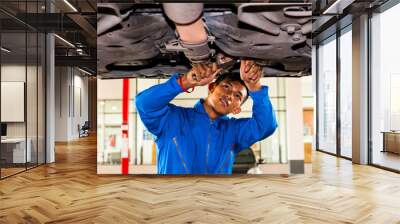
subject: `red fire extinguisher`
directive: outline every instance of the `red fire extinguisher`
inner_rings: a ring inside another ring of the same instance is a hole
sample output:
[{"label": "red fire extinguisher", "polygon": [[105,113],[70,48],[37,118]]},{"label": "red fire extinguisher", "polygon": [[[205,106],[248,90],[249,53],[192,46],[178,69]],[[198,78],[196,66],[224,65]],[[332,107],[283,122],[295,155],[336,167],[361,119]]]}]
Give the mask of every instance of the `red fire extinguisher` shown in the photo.
[{"label": "red fire extinguisher", "polygon": [[122,133],[122,138],[121,159],[121,173],[124,174],[128,174],[129,172],[129,156],[130,158],[129,151],[129,141],[128,134],[129,128],[128,124],[129,104],[129,79],[123,79],[123,87],[122,108],[122,123],[121,127]]}]

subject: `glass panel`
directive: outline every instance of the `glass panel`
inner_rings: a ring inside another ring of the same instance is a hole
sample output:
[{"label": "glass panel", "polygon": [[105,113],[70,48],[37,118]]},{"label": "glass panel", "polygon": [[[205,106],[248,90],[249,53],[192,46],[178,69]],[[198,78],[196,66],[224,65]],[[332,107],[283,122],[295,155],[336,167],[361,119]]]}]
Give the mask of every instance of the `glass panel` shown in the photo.
[{"label": "glass panel", "polygon": [[261,158],[263,161],[263,163],[287,163],[287,159],[286,136],[286,111],[282,112],[276,112],[278,122],[279,126],[273,135],[264,140],[260,142],[261,154]]},{"label": "glass panel", "polygon": [[[81,109],[82,101],[82,89],[83,88],[74,86],[73,91],[73,131],[72,129],[73,136],[79,136],[79,133],[78,126],[80,126],[84,124],[81,122],[82,108]],[[77,76],[79,75],[75,74],[75,78],[77,78]],[[77,85],[75,81],[74,85]]]},{"label": "glass panel", "polygon": [[400,130],[400,102],[397,97],[400,93],[400,73],[398,74],[393,74],[391,75],[390,88],[390,121],[391,119],[390,126],[390,130]]},{"label": "glass panel", "polygon": [[276,78],[262,78],[261,80],[261,84],[269,87],[269,94],[270,98],[275,97],[279,95],[278,92],[279,87],[278,86],[278,79]]},{"label": "glass panel", "polygon": [[155,160],[156,162],[155,155],[155,149],[156,149],[154,136],[145,128],[139,116],[137,114],[137,128],[136,126],[137,134],[137,139],[136,164],[139,165],[152,165],[150,164],[156,165]]},{"label": "glass panel", "polygon": [[[3,137],[0,148],[0,167],[8,167],[2,173],[1,177],[21,171],[34,166],[45,161],[45,105],[44,101],[45,97],[45,80],[44,76],[45,54],[45,35],[39,33],[31,27],[20,21],[38,19],[38,17],[34,16],[28,18],[26,13],[44,13],[45,0],[30,1],[20,0],[4,0],[0,2],[0,7],[11,14],[0,13],[1,47],[1,79],[3,95],[8,94],[7,98],[15,108],[8,107],[3,105],[10,103],[3,100],[1,110],[7,115],[1,119],[6,126],[7,132]],[[8,111],[13,111],[14,120],[6,116],[12,114]],[[11,17],[8,15],[14,15],[15,17]],[[17,86],[22,84],[22,88]],[[12,94],[10,88],[14,91]]]},{"label": "glass panel", "polygon": [[397,36],[397,31],[392,27],[397,27],[397,24],[400,19],[400,3],[384,12],[373,16],[371,20],[372,32],[372,52],[371,56],[372,60],[372,78],[371,83],[372,91],[371,110],[371,119],[372,123],[371,127],[372,137],[372,163],[400,171],[400,135],[399,102],[398,97],[400,94],[400,71],[398,58],[398,54],[400,47]]},{"label": "glass panel", "polygon": [[118,113],[118,114],[122,113],[122,105],[121,100],[107,100],[107,101],[104,108],[106,114],[107,113]]},{"label": "glass panel", "polygon": [[27,80],[26,85],[27,91],[26,98],[27,108],[26,106],[27,114],[27,141],[28,145],[27,149],[32,153],[28,153],[29,158],[27,164],[28,168],[32,167],[37,165],[38,156],[38,152],[37,148],[38,144],[37,140],[38,124],[38,118],[37,120],[38,113],[37,109],[38,99],[37,101],[38,93],[37,83],[38,79],[38,69],[37,65],[38,61],[37,50],[38,40],[38,36],[36,32],[27,33],[28,52],[27,73]]},{"label": "glass panel", "polygon": [[341,145],[340,149],[343,156],[350,158],[352,157],[352,32],[351,30],[341,35],[340,40],[340,70],[341,68],[340,77],[340,109],[341,131]]},{"label": "glass panel", "polygon": [[45,35],[40,33],[38,35],[38,79],[37,77],[38,85],[38,106],[37,104],[38,110],[38,145],[37,143],[38,149],[38,164],[42,164],[45,163],[45,152],[46,154],[45,147],[45,85],[45,62],[46,58],[45,45]]},{"label": "glass panel", "polygon": [[[121,128],[122,120],[122,80],[105,80],[97,79],[98,85],[97,116],[98,154],[97,153],[98,171],[100,173],[121,173],[120,161],[121,157],[122,141],[122,132]],[[137,159],[140,159],[142,155],[136,155],[137,144],[136,123],[136,115],[134,103],[134,98],[136,95],[136,79],[130,79],[130,93],[129,114],[128,121],[129,133],[130,165],[137,164]],[[120,89],[120,93],[113,91],[109,91],[111,85],[121,87],[116,89]],[[132,171],[133,167],[128,169]]]},{"label": "glass panel", "polygon": [[137,113],[131,113],[130,111],[129,118],[129,142],[130,148],[129,146],[130,154],[130,164],[132,165],[136,164],[135,161],[136,161],[136,157],[135,153],[137,148],[135,147],[137,144],[137,137],[136,132],[137,130],[136,125]]},{"label": "glass panel", "polygon": [[[38,128],[38,58],[38,33],[34,30],[27,28],[27,66],[26,95],[27,130],[27,150],[31,152],[27,155],[31,157],[27,161],[27,167],[30,168],[38,165],[38,140],[37,136]],[[32,2],[27,2],[27,6],[25,11],[28,13],[38,13],[38,4],[37,0]],[[36,20],[39,18],[35,16],[29,20]]]},{"label": "glass panel", "polygon": [[[105,160],[104,159],[105,139],[104,120],[104,108],[105,102],[99,98],[97,101],[97,160],[98,166],[101,164],[103,164]],[[99,82],[98,85],[98,87],[100,87]],[[100,79],[97,81],[100,82]],[[98,91],[100,90],[99,88]]]},{"label": "glass panel", "polygon": [[319,118],[319,131],[318,135],[319,149],[325,151],[336,154],[336,40],[334,36],[333,39],[327,43],[319,46],[318,51],[318,97],[319,95],[318,104],[319,108],[318,112]]},{"label": "glass panel", "polygon": [[[0,44],[3,50],[1,50],[1,88],[1,104],[0,108],[1,112],[1,122],[3,126],[3,130],[1,142],[1,174],[2,178],[22,171],[26,169],[26,161],[30,162],[32,152],[30,149],[31,141],[26,142],[26,123],[25,114],[26,82],[27,68],[26,64],[27,60],[26,35],[25,31],[21,30],[7,33],[6,29],[2,29]],[[0,17],[3,21],[8,17],[0,12]],[[2,27],[10,25],[2,22]],[[20,3],[20,7],[24,7],[24,3]]]},{"label": "glass panel", "polygon": [[302,91],[303,113],[303,121],[304,137],[305,147],[310,147],[312,143],[314,134],[314,102],[313,83],[312,76],[305,76],[307,77],[302,77]]},{"label": "glass panel", "polygon": [[[269,87],[269,95],[276,114],[279,126],[275,133],[271,136],[266,139],[256,143],[251,147],[254,152],[256,157],[256,161],[259,161],[259,159],[265,163],[287,163],[286,140],[286,122],[285,124],[286,116],[286,102],[285,83],[285,79],[279,78],[262,78],[261,81],[262,85],[265,85]],[[251,117],[252,107],[253,103],[250,97],[243,106],[242,104],[242,112],[239,114],[232,117],[238,118],[247,117]]]}]

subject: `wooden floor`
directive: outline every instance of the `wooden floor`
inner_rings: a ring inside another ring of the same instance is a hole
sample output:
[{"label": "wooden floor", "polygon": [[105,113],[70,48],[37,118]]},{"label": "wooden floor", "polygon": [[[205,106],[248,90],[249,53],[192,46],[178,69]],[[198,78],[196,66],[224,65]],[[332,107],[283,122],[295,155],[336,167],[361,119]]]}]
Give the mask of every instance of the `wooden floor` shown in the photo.
[{"label": "wooden floor", "polygon": [[100,176],[96,174],[96,143],[94,138],[85,138],[84,140],[62,145],[57,145],[56,164],[43,166],[0,181],[0,223],[165,223],[374,223],[400,223],[400,175],[372,167],[353,165],[348,161],[319,153],[314,156],[314,174],[310,177],[298,175],[288,177],[278,176],[187,177]]}]

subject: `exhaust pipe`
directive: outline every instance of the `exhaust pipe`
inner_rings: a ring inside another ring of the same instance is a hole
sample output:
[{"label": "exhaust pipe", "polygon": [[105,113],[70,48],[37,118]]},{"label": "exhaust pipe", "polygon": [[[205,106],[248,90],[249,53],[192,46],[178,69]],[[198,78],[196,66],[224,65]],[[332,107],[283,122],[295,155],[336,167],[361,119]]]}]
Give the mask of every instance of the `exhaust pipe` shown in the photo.
[{"label": "exhaust pipe", "polygon": [[167,17],[175,23],[176,31],[178,35],[178,44],[167,44],[167,50],[175,50],[182,51],[189,60],[193,63],[208,63],[213,52],[208,46],[209,38],[207,33],[205,29],[205,25],[202,19],[202,16],[204,5],[203,3],[192,3],[188,4],[176,3],[163,3],[164,11]]},{"label": "exhaust pipe", "polygon": [[164,12],[168,17],[170,19],[176,24],[181,25],[188,25],[198,20],[202,15],[204,4],[202,3],[163,3]]}]

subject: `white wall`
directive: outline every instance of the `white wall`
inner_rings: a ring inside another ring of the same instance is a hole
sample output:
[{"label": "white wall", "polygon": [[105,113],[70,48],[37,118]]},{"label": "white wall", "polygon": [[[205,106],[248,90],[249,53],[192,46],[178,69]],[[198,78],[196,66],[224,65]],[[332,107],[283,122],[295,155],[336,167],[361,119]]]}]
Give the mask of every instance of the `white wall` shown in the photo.
[{"label": "white wall", "polygon": [[82,126],[88,119],[88,78],[81,72],[75,68],[69,67],[56,67],[55,72],[55,123],[55,141],[70,141],[79,138],[78,125]]},{"label": "white wall", "polygon": [[86,121],[88,121],[88,79],[86,76],[82,76],[82,73],[77,73],[77,69],[74,72],[74,84],[73,82],[74,89],[72,98],[74,99],[72,111],[73,111],[72,116],[73,118],[71,122],[71,134],[74,138],[78,138],[79,136],[78,128],[77,127],[78,125],[82,126],[85,122]]},{"label": "white wall", "polygon": [[55,70],[55,141],[68,141],[68,125],[69,111],[68,112],[69,105],[69,101],[68,103],[69,97],[68,93],[69,91],[69,84],[70,82],[68,73],[69,73],[68,67],[56,67]]},{"label": "white wall", "polygon": [[286,78],[286,87],[287,109],[287,125],[286,129],[287,133],[288,155],[288,160],[304,160],[304,152],[303,117],[302,80],[299,78]]}]

